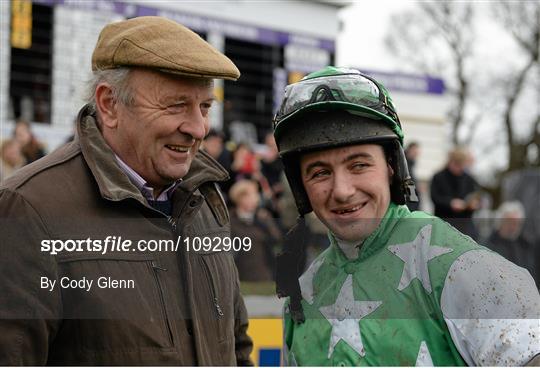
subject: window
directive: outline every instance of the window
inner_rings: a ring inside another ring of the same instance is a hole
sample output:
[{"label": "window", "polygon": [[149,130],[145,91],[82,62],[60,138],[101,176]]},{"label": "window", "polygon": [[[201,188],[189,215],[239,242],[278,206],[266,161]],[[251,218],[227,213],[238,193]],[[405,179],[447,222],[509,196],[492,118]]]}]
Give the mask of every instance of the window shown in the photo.
[{"label": "window", "polygon": [[225,54],[234,62],[241,72],[241,76],[237,82],[225,81],[224,128],[228,129],[232,121],[239,121],[252,123],[256,128],[259,142],[263,140],[266,133],[270,130],[273,116],[273,98],[274,68],[282,67],[283,53],[283,48],[278,45],[273,46],[243,41],[227,38],[225,44]]},{"label": "window", "polygon": [[[9,119],[21,118],[33,122],[50,123],[51,108],[52,52],[53,7],[31,4],[31,47],[25,48],[11,47],[10,84],[9,88],[10,114]],[[12,6],[17,6],[17,2],[12,2]]]}]

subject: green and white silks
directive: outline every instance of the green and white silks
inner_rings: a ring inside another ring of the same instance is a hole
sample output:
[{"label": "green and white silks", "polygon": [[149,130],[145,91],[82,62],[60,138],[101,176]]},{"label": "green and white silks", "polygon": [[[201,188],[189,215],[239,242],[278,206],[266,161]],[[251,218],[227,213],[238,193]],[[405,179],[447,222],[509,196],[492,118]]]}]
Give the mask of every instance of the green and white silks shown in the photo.
[{"label": "green and white silks", "polygon": [[395,365],[420,366],[447,365],[523,365],[540,352],[540,297],[531,276],[526,271],[460,233],[445,222],[421,212],[409,212],[406,206],[391,205],[376,231],[366,239],[359,250],[336,240],[331,234],[331,245],[312,264],[300,279],[306,321],[302,324],[294,324],[285,305],[285,337],[284,358],[288,365],[332,366],[391,366]]}]

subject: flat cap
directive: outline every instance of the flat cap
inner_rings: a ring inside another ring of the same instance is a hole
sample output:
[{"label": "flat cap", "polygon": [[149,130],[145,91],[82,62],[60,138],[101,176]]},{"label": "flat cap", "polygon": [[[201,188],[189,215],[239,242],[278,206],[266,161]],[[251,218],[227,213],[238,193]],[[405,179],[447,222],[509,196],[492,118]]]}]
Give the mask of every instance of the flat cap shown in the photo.
[{"label": "flat cap", "polygon": [[169,73],[196,77],[200,77],[235,80],[241,75],[238,69],[230,59],[218,51],[194,32],[180,24],[165,18],[156,16],[145,16],[117,22],[110,23],[104,27],[100,34],[92,56],[92,71],[119,68],[120,67],[142,67],[154,69]]}]

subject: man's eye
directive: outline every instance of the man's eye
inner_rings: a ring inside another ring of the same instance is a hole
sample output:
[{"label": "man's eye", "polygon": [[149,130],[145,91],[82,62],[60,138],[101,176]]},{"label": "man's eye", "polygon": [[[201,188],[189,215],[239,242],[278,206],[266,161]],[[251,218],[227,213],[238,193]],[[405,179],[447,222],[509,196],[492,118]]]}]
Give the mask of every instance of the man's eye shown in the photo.
[{"label": "man's eye", "polygon": [[200,106],[201,110],[204,116],[205,115],[206,115],[211,108],[212,107],[212,103],[202,103]]},{"label": "man's eye", "polygon": [[175,112],[183,110],[186,106],[186,104],[182,102],[180,103],[173,104],[168,106],[168,109]]},{"label": "man's eye", "polygon": [[353,169],[363,169],[369,166],[368,164],[359,162],[358,163],[354,163],[352,166]]},{"label": "man's eye", "polygon": [[312,179],[321,178],[326,176],[329,175],[329,171],[327,170],[320,170],[315,172],[311,175],[311,177]]}]

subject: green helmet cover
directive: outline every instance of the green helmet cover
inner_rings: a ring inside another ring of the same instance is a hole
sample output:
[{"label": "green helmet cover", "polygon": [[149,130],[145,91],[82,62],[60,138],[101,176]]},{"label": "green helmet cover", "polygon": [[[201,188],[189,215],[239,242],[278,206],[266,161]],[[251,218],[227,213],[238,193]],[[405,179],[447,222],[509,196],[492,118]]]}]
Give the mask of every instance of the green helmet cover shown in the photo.
[{"label": "green helmet cover", "polygon": [[[364,117],[376,121],[380,121],[392,130],[402,147],[404,137],[400,122],[390,94],[384,86],[372,78],[353,69],[329,66],[306,76],[300,81],[289,86],[291,95],[286,95],[281,107],[274,119],[274,134],[277,141],[283,132],[291,122],[298,120],[303,115],[311,111],[320,111],[343,110],[347,111],[353,115]],[[305,100],[301,102],[284,113],[285,108],[289,99],[293,98],[296,91],[301,89],[302,84],[308,84],[312,86],[323,85],[330,82],[334,85],[330,87],[332,94],[321,100],[308,95]],[[355,80],[361,80],[370,84],[376,89],[357,88],[362,85],[351,84]],[[295,86],[301,87],[295,90]]]}]

